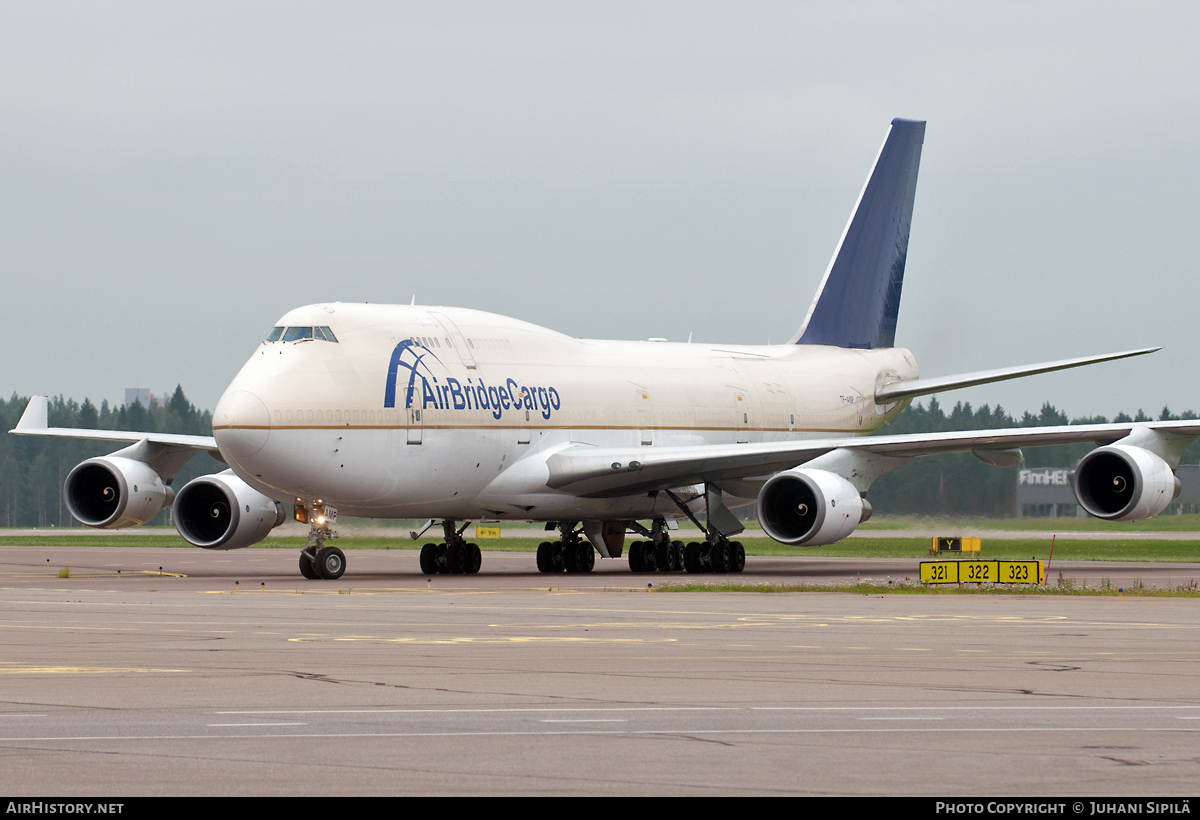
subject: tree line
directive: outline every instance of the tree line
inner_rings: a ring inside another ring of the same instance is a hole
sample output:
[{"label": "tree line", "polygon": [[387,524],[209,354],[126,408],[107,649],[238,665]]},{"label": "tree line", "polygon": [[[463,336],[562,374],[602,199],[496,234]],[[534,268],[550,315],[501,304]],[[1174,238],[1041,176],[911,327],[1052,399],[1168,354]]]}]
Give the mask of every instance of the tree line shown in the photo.
[{"label": "tree line", "polygon": [[[898,514],[1009,517],[1016,515],[1016,467],[1000,468],[986,465],[969,452],[915,458],[900,468],[879,478],[866,495],[877,513]],[[1047,401],[1036,415],[1027,411],[1020,417],[1014,417],[998,405],[993,408],[988,405],[973,409],[969,403],[958,402],[948,414],[934,397],[926,403],[914,403],[879,431],[881,435],[946,432],[982,429],[996,429],[1110,423],[1104,416],[1070,418]],[[1023,452],[1027,467],[1071,467],[1095,446],[1090,443],[1026,448]],[[1134,416],[1121,412],[1111,419],[1112,423],[1155,421],[1140,408]],[[1193,411],[1175,414],[1165,405],[1156,420],[1197,419]],[[1200,461],[1200,443],[1199,439],[1185,451],[1182,462],[1191,464]]]},{"label": "tree line", "polygon": [[[120,443],[51,437],[16,436],[7,434],[17,423],[30,399],[13,394],[9,400],[0,399],[0,428],[7,432],[0,436],[0,527],[82,526],[67,511],[62,491],[65,478],[77,464],[89,458],[110,453],[127,445]],[[87,398],[82,403],[60,396],[50,399],[48,419],[50,427],[137,431],[212,436],[211,412],[198,410],[187,398],[181,386],[177,386],[173,394],[163,405],[145,406],[138,402],[128,406],[111,407],[105,399],[98,408]],[[206,453],[200,453],[189,461],[173,482],[176,489],[197,476],[227,469]],[[149,523],[159,525],[168,524],[169,510],[164,510]]]},{"label": "tree line", "polygon": [[[1015,515],[1016,468],[988,467],[969,453],[914,458],[904,466],[877,479],[867,496],[877,512],[890,514],[1008,516]],[[64,479],[76,465],[87,458],[107,454],[125,445],[117,443],[48,437],[0,436],[0,527],[80,526],[67,511],[62,494]],[[98,408],[87,398],[82,404],[61,395],[50,400],[48,424],[52,427],[139,431],[210,436],[212,432],[211,412],[197,410],[179,385],[164,405],[144,406],[140,403],[113,408],[104,400]],[[1100,423],[1110,421],[1102,416],[1071,418],[1047,402],[1036,415],[1027,411],[1018,419],[998,405],[975,407],[959,401],[947,414],[935,397],[909,406],[879,432],[883,435]],[[1025,449],[1026,464],[1032,467],[1070,467],[1092,448],[1091,444]],[[190,460],[173,482],[176,489],[200,475],[218,472],[226,467],[203,452]],[[0,429],[11,431],[24,411],[29,399],[15,394],[7,401],[0,399]],[[1174,414],[1165,406],[1156,418],[1162,420],[1198,418],[1192,411]],[[1135,417],[1119,412],[1112,422],[1151,421],[1151,417],[1139,409]],[[1183,463],[1200,463],[1200,439],[1184,453]],[[161,525],[169,523],[166,509],[150,523]]]}]

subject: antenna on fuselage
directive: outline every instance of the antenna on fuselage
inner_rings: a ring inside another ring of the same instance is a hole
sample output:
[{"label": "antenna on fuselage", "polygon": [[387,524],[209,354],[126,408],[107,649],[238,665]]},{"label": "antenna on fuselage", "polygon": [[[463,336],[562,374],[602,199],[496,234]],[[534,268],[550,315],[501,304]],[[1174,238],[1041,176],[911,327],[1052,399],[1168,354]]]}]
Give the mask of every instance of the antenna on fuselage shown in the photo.
[{"label": "antenna on fuselage", "polygon": [[692,332],[689,332],[689,335],[687,343],[690,344],[692,343]]},{"label": "antenna on fuselage", "polygon": [[415,293],[414,293],[410,302],[410,306],[415,306]]}]

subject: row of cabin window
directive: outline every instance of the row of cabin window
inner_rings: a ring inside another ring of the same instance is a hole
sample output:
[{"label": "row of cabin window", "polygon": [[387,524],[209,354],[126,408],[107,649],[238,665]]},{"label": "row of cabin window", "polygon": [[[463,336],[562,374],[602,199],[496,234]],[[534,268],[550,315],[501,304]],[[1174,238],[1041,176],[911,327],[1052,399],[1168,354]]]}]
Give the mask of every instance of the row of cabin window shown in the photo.
[{"label": "row of cabin window", "polygon": [[[361,422],[372,423],[398,420],[396,410],[388,411],[387,415],[382,411],[378,411],[378,419],[374,410],[361,412],[357,410],[336,411],[308,410],[307,421],[330,422],[346,422],[357,423]],[[567,411],[565,415],[568,422],[575,423],[588,423],[605,422],[609,420],[609,411]],[[289,409],[286,413],[286,422],[304,421],[304,411],[293,412]],[[657,423],[685,420],[684,415],[666,413]],[[621,420],[632,424],[632,417],[627,413],[613,412],[613,421]],[[715,422],[722,419],[724,414],[704,413],[705,420]],[[284,422],[285,414],[278,410],[274,413],[276,422]],[[480,411],[483,416],[491,411]]]},{"label": "row of cabin window", "polygon": [[276,422],[303,422],[307,412],[307,421],[311,422],[315,421],[325,423],[395,423],[404,418],[394,410],[365,410],[361,411],[357,410],[309,410],[285,411],[275,410],[274,417]]},{"label": "row of cabin window", "polygon": [[328,326],[310,327],[289,327],[275,326],[265,340],[269,342],[281,341],[288,342],[307,340],[319,340],[337,343],[337,339]]},{"label": "row of cabin window", "polygon": [[[482,347],[486,349],[512,349],[511,343],[506,340],[490,339],[473,339],[466,339],[470,348]],[[414,342],[420,344],[427,348],[442,347],[440,343],[441,339],[437,337],[423,337],[415,336],[410,338]],[[445,347],[449,348],[453,346],[449,338],[445,338],[446,343]]]},{"label": "row of cabin window", "polygon": [[[312,339],[337,343],[337,339],[328,326],[306,327],[290,327],[276,326],[271,331],[265,341],[272,342],[278,341],[291,342]],[[468,345],[475,349],[477,340],[480,346],[488,349],[511,349],[511,344],[505,340],[481,339],[482,340],[467,339]],[[438,337],[423,337],[413,336],[411,340],[428,348],[442,348],[441,341]],[[452,347],[450,339],[446,338],[446,348]]]}]

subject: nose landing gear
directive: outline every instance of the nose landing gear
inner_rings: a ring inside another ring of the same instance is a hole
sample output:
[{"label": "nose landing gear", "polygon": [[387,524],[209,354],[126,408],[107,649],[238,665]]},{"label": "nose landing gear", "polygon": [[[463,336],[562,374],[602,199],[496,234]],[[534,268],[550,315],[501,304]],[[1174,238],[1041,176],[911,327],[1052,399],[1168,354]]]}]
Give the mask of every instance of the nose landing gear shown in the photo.
[{"label": "nose landing gear", "polygon": [[346,566],[345,554],[338,548],[324,545],[326,540],[336,538],[338,534],[330,527],[336,520],[336,509],[317,501],[310,511],[298,504],[296,511],[297,518],[301,520],[307,519],[310,529],[308,540],[300,555],[299,562],[300,573],[307,579],[314,580],[320,579],[335,580],[343,576]]},{"label": "nose landing gear", "polygon": [[436,574],[476,574],[481,566],[481,551],[476,544],[466,542],[462,535],[469,523],[465,522],[460,528],[456,529],[454,520],[447,519],[443,523],[446,541],[440,544],[428,543],[423,546],[420,553],[420,565],[422,573],[429,575]]}]

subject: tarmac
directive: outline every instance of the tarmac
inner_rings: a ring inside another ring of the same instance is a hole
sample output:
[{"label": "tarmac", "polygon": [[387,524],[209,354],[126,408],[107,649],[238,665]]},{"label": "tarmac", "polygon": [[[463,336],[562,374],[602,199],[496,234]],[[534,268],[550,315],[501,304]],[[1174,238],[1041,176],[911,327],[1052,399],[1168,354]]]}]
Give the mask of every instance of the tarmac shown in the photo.
[{"label": "tarmac", "polygon": [[[1194,598],[665,592],[660,586],[692,575],[632,575],[622,561],[600,561],[592,574],[541,576],[526,553],[487,553],[479,576],[421,576],[415,551],[351,550],[347,574],[337,582],[306,582],[298,575],[296,551],[0,547],[0,757],[0,791],[31,796],[440,794],[1089,796],[1184,795],[1194,792],[1200,757],[1200,601]],[[911,574],[915,561],[751,558],[739,582],[783,583]],[[1108,565],[1111,576],[1181,580],[1196,573],[1196,565]]]},{"label": "tarmac", "polygon": [[[298,549],[255,549],[224,552],[184,548],[0,546],[0,586],[37,587],[52,580],[63,567],[71,568],[65,589],[85,582],[88,588],[118,590],[161,575],[180,588],[213,591],[347,589],[409,590],[426,588],[485,589],[634,589],[689,584],[842,584],[862,581],[882,583],[916,582],[921,558],[748,557],[745,571],[737,574],[631,573],[626,560],[597,558],[593,572],[584,574],[538,573],[533,552],[485,552],[479,575],[427,575],[420,572],[418,550],[346,549],[347,572],[338,582],[303,580],[298,571]],[[1114,589],[1141,586],[1176,587],[1200,582],[1200,564],[1179,562],[1053,561],[1047,567],[1047,582],[1057,583],[1060,576],[1080,586],[1111,585]]]}]

